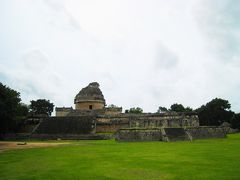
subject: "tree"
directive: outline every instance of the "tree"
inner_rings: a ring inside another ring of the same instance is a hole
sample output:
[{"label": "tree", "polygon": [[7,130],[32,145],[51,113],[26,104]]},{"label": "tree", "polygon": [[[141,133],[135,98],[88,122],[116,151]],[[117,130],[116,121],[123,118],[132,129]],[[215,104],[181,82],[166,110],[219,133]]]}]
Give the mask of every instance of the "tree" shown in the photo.
[{"label": "tree", "polygon": [[143,109],[139,107],[134,108],[136,107],[134,107],[129,109],[129,113],[139,114],[143,113]]},{"label": "tree", "polygon": [[194,110],[192,108],[188,107],[186,107],[185,110],[185,112],[192,112]]},{"label": "tree", "polygon": [[19,112],[21,98],[20,97],[20,93],[0,83],[0,134],[3,134],[10,131],[14,131],[14,130],[16,126],[16,117],[18,114],[18,110]]},{"label": "tree", "polygon": [[183,105],[181,104],[180,104],[174,103],[176,104],[172,104],[170,108],[170,111],[179,112],[185,112],[185,109]]},{"label": "tree", "polygon": [[205,105],[203,105],[199,108],[197,109],[200,125],[214,126],[218,126],[222,124],[224,122],[230,122],[234,114],[234,112],[230,111],[231,106],[229,102],[226,100],[220,98],[216,98],[212,100]]},{"label": "tree", "polygon": [[240,113],[236,114],[232,117],[232,118],[230,122],[232,128],[236,129],[240,129]]},{"label": "tree", "polygon": [[27,117],[29,112],[29,108],[28,105],[27,105],[23,103],[19,103],[17,107],[17,117],[22,118]]},{"label": "tree", "polygon": [[52,102],[51,104],[49,100],[41,99],[39,99],[35,101],[34,100],[30,101],[30,112],[34,114],[35,115],[45,115],[50,116],[53,111],[54,105]]},{"label": "tree", "polygon": [[162,107],[160,106],[157,111],[157,113],[163,113],[168,112],[168,109],[166,107]]},{"label": "tree", "polygon": [[108,108],[117,108],[117,106],[113,104],[108,105]]}]

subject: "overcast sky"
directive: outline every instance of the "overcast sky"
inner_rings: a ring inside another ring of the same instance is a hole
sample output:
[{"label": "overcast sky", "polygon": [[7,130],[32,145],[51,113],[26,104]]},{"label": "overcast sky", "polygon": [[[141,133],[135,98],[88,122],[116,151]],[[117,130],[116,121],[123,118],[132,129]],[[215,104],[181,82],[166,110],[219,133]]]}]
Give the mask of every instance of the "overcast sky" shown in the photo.
[{"label": "overcast sky", "polygon": [[159,106],[169,106],[174,103],[181,103],[185,106],[196,108],[216,97],[227,99],[232,105],[232,110],[240,112],[240,0],[234,0],[104,0],[0,0],[0,81],[21,93],[22,101],[27,104],[31,100],[41,98],[49,99],[57,106],[74,106],[73,99],[80,89],[95,81],[100,82],[100,87],[105,97],[107,104],[113,104],[127,108],[138,106],[143,108],[145,112],[155,112]]}]

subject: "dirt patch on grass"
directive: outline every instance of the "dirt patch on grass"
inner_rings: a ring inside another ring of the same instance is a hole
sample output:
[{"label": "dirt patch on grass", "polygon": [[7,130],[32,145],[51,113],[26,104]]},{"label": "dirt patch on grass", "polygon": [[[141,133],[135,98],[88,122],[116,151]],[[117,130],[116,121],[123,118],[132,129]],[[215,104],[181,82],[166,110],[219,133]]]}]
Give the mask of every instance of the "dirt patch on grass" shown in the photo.
[{"label": "dirt patch on grass", "polygon": [[17,149],[35,148],[46,147],[51,147],[63,145],[70,144],[68,143],[50,143],[34,142],[16,142],[4,141],[0,141],[0,152],[2,152],[6,150]]}]

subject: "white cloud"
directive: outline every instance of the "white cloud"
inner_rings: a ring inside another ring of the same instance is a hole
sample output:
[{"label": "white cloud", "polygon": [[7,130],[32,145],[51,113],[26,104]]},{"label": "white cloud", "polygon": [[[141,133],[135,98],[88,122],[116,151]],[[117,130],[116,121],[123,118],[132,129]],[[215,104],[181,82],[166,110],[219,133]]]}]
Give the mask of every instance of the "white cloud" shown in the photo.
[{"label": "white cloud", "polygon": [[155,64],[154,64],[156,68],[159,68],[168,70],[169,68],[173,68],[177,65],[178,61],[178,57],[166,47],[160,44],[158,44],[156,50],[156,55]]},{"label": "white cloud", "polygon": [[48,98],[58,106],[73,106],[73,99],[76,93],[90,82],[95,81],[99,82],[108,104],[116,104],[127,108],[138,105],[147,111],[156,111],[159,106],[168,106],[176,102],[195,108],[218,96],[228,99],[233,105],[233,110],[240,111],[239,103],[235,100],[239,98],[238,91],[240,84],[237,78],[240,74],[239,59],[239,25],[236,20],[238,16],[237,9],[231,9],[229,4],[236,5],[237,1],[208,1],[202,0],[194,1],[184,0],[180,2],[176,0],[168,1],[163,0],[139,1],[134,0],[112,1],[108,0],[98,1],[94,0],[84,1],[44,0],[40,1],[16,0],[0,2],[0,7],[4,7],[4,11],[0,11],[1,21],[0,38],[4,40],[0,44],[3,50],[0,55],[0,72],[4,82],[19,90],[25,102],[35,98]]}]

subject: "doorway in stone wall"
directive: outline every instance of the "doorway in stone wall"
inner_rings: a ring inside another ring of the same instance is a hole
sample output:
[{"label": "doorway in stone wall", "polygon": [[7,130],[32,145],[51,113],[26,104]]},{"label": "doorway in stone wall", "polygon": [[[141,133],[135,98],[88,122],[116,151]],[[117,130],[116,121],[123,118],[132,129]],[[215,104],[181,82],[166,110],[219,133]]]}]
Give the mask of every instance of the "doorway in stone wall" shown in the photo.
[{"label": "doorway in stone wall", "polygon": [[89,109],[92,110],[93,109],[93,105],[89,105]]}]

